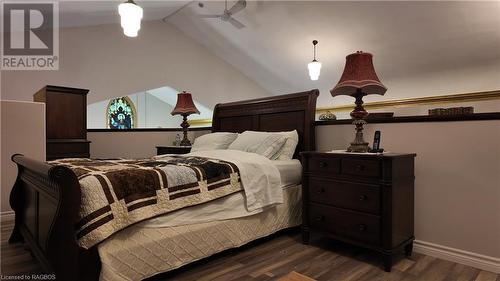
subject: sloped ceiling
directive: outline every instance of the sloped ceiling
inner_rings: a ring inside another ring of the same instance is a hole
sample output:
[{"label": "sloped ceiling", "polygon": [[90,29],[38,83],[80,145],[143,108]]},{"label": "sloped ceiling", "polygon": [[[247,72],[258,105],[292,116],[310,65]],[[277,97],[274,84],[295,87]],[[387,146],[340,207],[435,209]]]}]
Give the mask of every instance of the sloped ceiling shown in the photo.
[{"label": "sloped ceiling", "polygon": [[[330,90],[337,82],[343,69],[346,55],[359,50],[372,53],[376,70],[382,82],[395,79],[412,77],[442,71],[489,66],[500,71],[500,2],[464,2],[438,1],[420,2],[400,1],[378,2],[374,1],[358,2],[314,1],[248,1],[247,8],[234,16],[248,27],[239,30],[217,19],[201,19],[198,14],[218,14],[224,9],[224,1],[202,1],[205,7],[200,7],[197,1],[137,1],[144,9],[145,20],[158,20],[187,4],[185,8],[168,19],[170,23],[231,64],[273,94],[277,94],[314,88],[319,88],[321,92],[319,104],[331,104]],[[114,22],[119,22],[117,7],[118,1],[71,1],[60,3],[62,26],[87,25]],[[311,81],[308,76],[307,65],[312,59],[312,39],[318,39],[318,59],[323,65],[319,81]],[[352,99],[337,96],[336,104],[352,104]],[[399,96],[392,95],[389,100]],[[228,7],[235,2],[229,1]]]},{"label": "sloped ceiling", "polygon": [[[375,67],[381,80],[409,77],[432,71],[436,72],[464,67],[474,67],[493,63],[497,64],[500,73],[500,2],[415,2],[399,1],[385,2],[285,1],[248,1],[247,8],[234,16],[248,27],[240,30],[228,24],[215,19],[201,19],[195,14],[209,14],[223,11],[223,2],[205,2],[204,8],[193,5],[172,17],[169,22],[239,69],[272,93],[276,94],[318,87],[321,92],[319,104],[331,104],[330,90],[340,78],[347,54],[360,50],[374,54]],[[309,79],[306,66],[312,59],[312,39],[318,39],[318,59],[323,65],[320,79],[314,82]],[[344,103],[352,103],[352,99],[346,98]]]}]

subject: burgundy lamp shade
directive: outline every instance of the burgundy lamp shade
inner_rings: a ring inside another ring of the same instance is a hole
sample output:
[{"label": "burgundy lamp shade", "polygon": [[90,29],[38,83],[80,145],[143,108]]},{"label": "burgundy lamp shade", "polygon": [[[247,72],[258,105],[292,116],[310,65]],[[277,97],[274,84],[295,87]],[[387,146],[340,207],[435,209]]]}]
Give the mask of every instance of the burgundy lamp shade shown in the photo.
[{"label": "burgundy lamp shade", "polygon": [[171,115],[189,115],[195,113],[200,114],[199,110],[196,107],[193,101],[191,94],[184,91],[182,93],[178,93],[177,103],[175,107],[171,113]]},{"label": "burgundy lamp shade", "polygon": [[346,57],[346,64],[342,75],[336,86],[330,91],[332,96],[345,95],[353,96],[360,90],[364,95],[375,94],[383,95],[388,90],[380,81],[375,71],[372,60],[372,54],[359,51],[358,52],[351,54]]}]

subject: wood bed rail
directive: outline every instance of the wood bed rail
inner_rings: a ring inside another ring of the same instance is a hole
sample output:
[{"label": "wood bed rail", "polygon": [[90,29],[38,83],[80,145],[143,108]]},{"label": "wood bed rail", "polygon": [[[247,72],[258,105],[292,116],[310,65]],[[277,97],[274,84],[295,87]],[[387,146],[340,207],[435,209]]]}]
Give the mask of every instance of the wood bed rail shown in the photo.
[{"label": "wood bed rail", "polygon": [[[78,216],[81,194],[77,177],[69,168],[62,166],[52,166],[46,163],[32,159],[16,153],[11,159],[18,165],[18,175],[10,195],[10,204],[15,213],[15,226],[8,243],[24,242],[28,244],[32,253],[47,273],[55,273],[58,280],[76,280],[75,276],[80,276],[82,280],[95,280],[95,273],[87,271],[90,267],[86,266],[86,271],[80,272],[81,265],[100,261],[93,256],[98,254],[96,249],[86,250],[79,247],[76,239],[74,226]],[[101,264],[97,264],[94,268],[99,272]]]}]

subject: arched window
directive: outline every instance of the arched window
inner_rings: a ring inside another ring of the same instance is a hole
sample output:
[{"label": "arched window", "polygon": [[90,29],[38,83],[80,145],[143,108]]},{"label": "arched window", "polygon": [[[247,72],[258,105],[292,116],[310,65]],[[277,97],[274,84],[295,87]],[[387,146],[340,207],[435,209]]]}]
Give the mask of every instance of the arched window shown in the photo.
[{"label": "arched window", "polygon": [[107,112],[108,128],[113,129],[131,129],[136,127],[137,122],[136,111],[133,102],[127,97],[119,97],[110,101],[107,108]]}]

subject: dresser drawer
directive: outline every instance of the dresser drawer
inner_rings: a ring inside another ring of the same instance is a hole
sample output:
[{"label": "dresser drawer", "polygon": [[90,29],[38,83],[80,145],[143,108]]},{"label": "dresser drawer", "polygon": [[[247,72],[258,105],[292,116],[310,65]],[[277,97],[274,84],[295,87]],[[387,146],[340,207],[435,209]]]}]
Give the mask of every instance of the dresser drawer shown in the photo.
[{"label": "dresser drawer", "polygon": [[341,172],[342,174],[358,176],[371,177],[381,177],[381,165],[379,160],[363,159],[359,159],[343,158],[341,164]]},{"label": "dresser drawer", "polygon": [[380,237],[380,218],[377,216],[366,214],[366,215],[346,210],[342,210],[337,208],[318,204],[308,204],[309,212],[308,217],[309,221],[309,225],[313,228],[352,240],[356,240],[361,242],[379,245],[381,240]]},{"label": "dresser drawer", "polygon": [[329,157],[323,157],[319,156],[321,157],[312,157],[308,159],[308,168],[306,172],[314,173],[319,174],[338,174],[340,169],[340,160],[339,158]]},{"label": "dresser drawer", "polygon": [[339,207],[378,214],[380,213],[380,188],[375,185],[362,184],[315,178],[310,178],[308,181],[309,199],[314,202],[327,204]]}]

